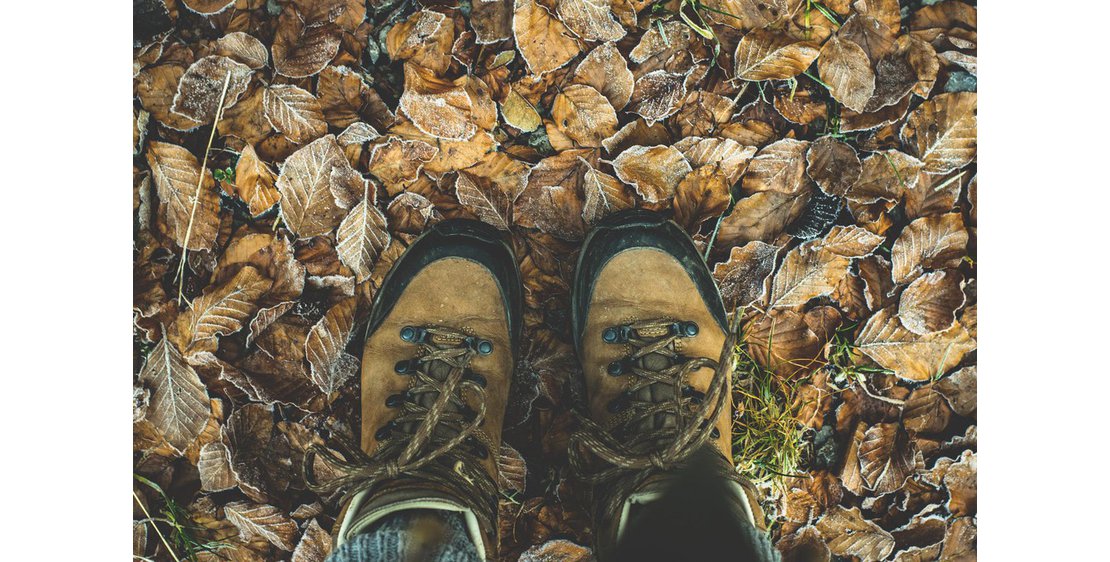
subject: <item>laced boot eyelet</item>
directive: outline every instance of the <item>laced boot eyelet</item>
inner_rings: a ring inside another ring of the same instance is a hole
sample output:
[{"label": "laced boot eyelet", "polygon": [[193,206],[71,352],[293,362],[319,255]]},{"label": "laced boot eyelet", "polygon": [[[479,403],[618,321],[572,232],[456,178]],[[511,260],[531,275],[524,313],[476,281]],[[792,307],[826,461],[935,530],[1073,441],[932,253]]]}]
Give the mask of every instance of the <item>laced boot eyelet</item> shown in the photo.
[{"label": "laced boot eyelet", "polygon": [[412,343],[422,343],[428,333],[424,329],[412,326],[405,326],[400,331],[400,338],[404,341]]},{"label": "laced boot eyelet", "polygon": [[489,457],[489,453],[488,448],[475,437],[471,436],[466,438],[464,442],[470,449],[471,452],[477,457],[483,460]]},{"label": "laced boot eyelet", "polygon": [[472,373],[467,373],[464,377],[465,379],[473,382],[482,388],[487,388],[487,379],[483,375],[476,373]]},{"label": "laced boot eyelet", "polygon": [[614,377],[622,375],[624,371],[624,367],[620,361],[614,361],[609,363],[607,367],[607,374]]},{"label": "laced boot eyelet", "polygon": [[493,351],[493,344],[489,340],[473,337],[467,337],[466,342],[467,346],[478,354],[483,356],[490,355]]},{"label": "laced boot eyelet", "polygon": [[689,398],[696,404],[700,404],[706,395],[702,392],[698,391],[691,386],[684,386],[682,389],[682,396],[685,398]]},{"label": "laced boot eyelet", "polygon": [[719,438],[721,434],[718,428],[714,427],[710,433],[710,437],[714,439],[715,439]]},{"label": "laced boot eyelet", "polygon": [[407,397],[407,392],[405,393],[401,393],[388,396],[385,402],[385,405],[390,408],[396,408],[401,406]]},{"label": "laced boot eyelet", "polygon": [[603,341],[610,344],[614,344],[627,342],[632,332],[631,326],[623,325],[621,326],[614,326],[604,329],[602,333],[602,337]]},{"label": "laced boot eyelet", "polygon": [[412,361],[403,360],[396,363],[394,369],[395,373],[404,375],[412,372],[413,368]]},{"label": "laced boot eyelet", "polygon": [[375,434],[375,440],[382,441],[389,438],[395,425],[393,421],[389,421],[384,425],[377,430]]}]

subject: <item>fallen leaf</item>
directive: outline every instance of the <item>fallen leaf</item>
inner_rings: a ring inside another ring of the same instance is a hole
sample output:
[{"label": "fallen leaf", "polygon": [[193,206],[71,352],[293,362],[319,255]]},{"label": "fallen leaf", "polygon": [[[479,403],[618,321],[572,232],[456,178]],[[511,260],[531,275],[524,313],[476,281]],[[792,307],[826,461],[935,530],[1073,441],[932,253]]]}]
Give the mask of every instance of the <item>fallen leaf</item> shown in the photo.
[{"label": "fallen leaf", "polygon": [[974,92],[943,93],[926,101],[909,115],[900,133],[904,143],[924,164],[924,172],[937,174],[949,172],[967,165],[975,158],[977,145],[977,98]]},{"label": "fallen leaf", "polygon": [[190,10],[199,14],[209,16],[217,14],[234,4],[234,0],[182,0],[182,3]]},{"label": "fallen leaf", "polygon": [[556,4],[556,13],[561,21],[571,30],[582,39],[589,41],[616,41],[625,36],[625,29],[613,17],[611,10],[612,0],[564,0]]},{"label": "fallen leaf", "polygon": [[965,301],[965,296],[962,290],[962,279],[960,274],[953,270],[940,270],[923,274],[910,283],[900,296],[898,317],[904,327],[915,334],[922,335],[948,330],[956,320],[956,310],[962,307]]},{"label": "fallen leaf", "polygon": [[407,61],[429,70],[438,75],[442,75],[446,73],[451,63],[451,46],[455,39],[454,27],[444,14],[426,9],[416,11],[405,20],[391,27],[385,36],[385,46],[390,58],[395,61]]},{"label": "fallen leaf", "polygon": [[731,310],[742,309],[762,299],[767,290],[767,281],[774,268],[775,262],[779,249],[775,246],[759,241],[751,241],[744,245],[733,247],[727,261],[717,263],[713,270],[713,276],[719,287],[726,309]]},{"label": "fallen leaf", "polygon": [[309,332],[305,344],[305,354],[311,367],[310,374],[311,378],[324,393],[336,392],[354,373],[358,366],[356,360],[352,366],[350,356],[343,352],[352,334],[354,315],[357,299],[348,298],[331,307]]},{"label": "fallen leaf", "polygon": [[505,99],[500,105],[502,117],[505,123],[524,132],[534,131],[542,125],[542,119],[534,106],[512,88],[510,88]]},{"label": "fallen leaf", "polygon": [[853,556],[865,560],[882,560],[891,554],[895,545],[893,537],[873,522],[863,519],[858,508],[846,509],[839,506],[834,506],[816,523],[816,527],[823,537],[832,553],[841,556]]},{"label": "fallen leaf", "polygon": [[200,297],[194,300],[185,312],[177,318],[171,337],[176,336],[187,356],[195,351],[214,351],[218,337],[235,333],[242,329],[250,317],[255,313],[259,297],[273,285],[272,281],[262,277],[257,269],[248,266],[242,268],[235,276],[222,285],[214,286]]},{"label": "fallen leaf", "polygon": [[525,550],[520,556],[517,562],[588,562],[594,560],[594,556],[592,550],[564,539],[554,539]]},{"label": "fallen leaf", "polygon": [[355,279],[359,284],[370,276],[375,262],[380,254],[388,245],[390,241],[386,218],[378,208],[374,206],[372,200],[367,196],[354,206],[340,224],[336,233],[337,240],[336,249],[340,260],[355,272]]},{"label": "fallen leaf", "polygon": [[492,152],[480,163],[470,168],[460,171],[456,180],[455,189],[459,203],[487,223],[507,231],[512,223],[512,210],[516,200],[526,187],[530,173],[528,166],[499,152]]},{"label": "fallen leaf", "polygon": [[180,454],[198,437],[208,421],[211,411],[208,394],[198,375],[176,348],[163,338],[152,350],[139,374],[139,381],[149,385],[151,393],[147,418],[176,452]]},{"label": "fallen leaf", "polygon": [[766,191],[776,191],[788,194],[796,193],[805,185],[806,163],[805,155],[809,146],[809,142],[790,139],[782,139],[759,150],[749,163],[743,179],[743,188],[745,193],[756,193]]},{"label": "fallen leaf", "polygon": [[217,54],[231,58],[256,70],[265,67],[269,60],[269,51],[263,43],[250,34],[240,31],[228,33],[216,41]]},{"label": "fallen leaf", "polygon": [[692,232],[696,232],[702,223],[718,216],[726,211],[731,200],[729,186],[724,175],[719,172],[716,166],[703,166],[686,175],[676,187],[674,200],[675,222]]},{"label": "fallen leaf", "polygon": [[554,156],[541,160],[530,172],[525,188],[516,199],[514,213],[516,223],[522,226],[538,229],[553,236],[568,240],[581,240],[585,234],[583,185],[584,177],[590,166],[581,157],[580,151],[564,151]]},{"label": "fallen leaf", "polygon": [[282,133],[293,143],[304,144],[312,141],[327,133],[327,126],[319,103],[313,95],[303,89],[290,85],[275,85],[264,89],[263,102],[266,118],[274,129]]},{"label": "fallen leaf", "polygon": [[232,186],[236,195],[247,204],[251,215],[256,217],[266,212],[277,204],[280,196],[275,186],[277,177],[269,166],[259,158],[253,146],[248,144],[244,148],[240,154],[235,170],[235,180]]},{"label": "fallen leaf", "polygon": [[572,60],[580,51],[579,44],[567,27],[550,13],[546,7],[532,0],[514,0],[512,27],[515,44],[531,73],[542,75],[562,67]]},{"label": "fallen leaf", "polygon": [[568,87],[556,96],[552,108],[552,116],[559,130],[583,147],[602,147],[602,140],[616,133],[618,120],[616,113],[608,100],[591,86],[576,84]]},{"label": "fallen leaf", "polygon": [[214,246],[219,226],[220,203],[211,172],[205,168],[203,185],[200,185],[200,166],[195,156],[183,147],[158,141],[151,141],[146,155],[160,202],[159,211],[170,231],[168,235],[181,247],[191,250],[206,250]]},{"label": "fallen leaf", "polygon": [[231,466],[231,457],[230,452],[225,444],[219,441],[205,444],[200,450],[200,455],[197,465],[202,490],[209,492],[215,492],[227,490],[235,487],[238,481]]},{"label": "fallen leaf", "polygon": [[294,548],[294,538],[298,531],[296,523],[277,508],[271,505],[240,501],[224,505],[224,511],[229,522],[239,529],[239,535],[242,540],[249,541],[255,538],[262,538],[282,550],[291,552]]},{"label": "fallen leaf", "polygon": [[722,247],[741,245],[753,240],[772,241],[777,237],[804,211],[812,193],[808,188],[795,193],[784,193],[776,191],[766,191],[757,193],[739,200],[730,213],[722,220],[718,233],[718,241]]},{"label": "fallen leaf", "polygon": [[846,195],[851,200],[862,203],[873,203],[880,200],[891,201],[899,201],[906,191],[914,188],[917,184],[923,164],[920,160],[896,150],[889,150],[870,155],[862,161],[859,179],[851,187]]},{"label": "fallen leaf", "polygon": [[583,175],[582,186],[584,194],[584,201],[582,216],[587,225],[592,226],[606,216],[618,211],[633,208],[635,204],[634,196],[617,178],[596,169],[583,159],[582,161],[588,168]]},{"label": "fallen leaf", "polygon": [[383,183],[390,194],[395,195],[401,192],[405,187],[418,180],[423,166],[433,158],[438,152],[437,148],[423,141],[402,139],[391,135],[384,143],[376,144],[372,150],[368,168],[370,172]]},{"label": "fallen leaf", "polygon": [[965,355],[976,348],[975,342],[958,322],[947,331],[934,333],[926,336],[918,336],[903,327],[894,312],[893,306],[881,310],[868,320],[856,340],[857,349],[885,368],[893,370],[900,378],[912,381],[924,381],[944,373],[961,362]]},{"label": "fallen leaf", "polygon": [[752,81],[789,79],[803,72],[818,56],[820,52],[817,45],[806,41],[798,41],[786,34],[765,29],[761,29],[746,34],[739,42],[735,53],[736,75],[740,79]]},{"label": "fallen leaf", "polygon": [[944,396],[953,411],[962,416],[974,416],[977,408],[977,367],[973,365],[958,370],[947,377],[943,378],[935,384],[936,391]]},{"label": "fallen leaf", "polygon": [[198,60],[188,68],[179,81],[171,109],[172,112],[203,125],[211,123],[215,120],[226,81],[228,85],[222,102],[225,109],[234,106],[246,90],[251,77],[251,68],[224,56],[211,55]]},{"label": "fallen leaf", "polygon": [[930,385],[915,389],[907,400],[903,408],[903,425],[907,430],[917,433],[940,433],[946,428],[951,416],[951,412],[943,396]]},{"label": "fallen leaf", "polygon": [[964,451],[959,460],[949,467],[943,478],[943,482],[949,497],[947,506],[950,513],[957,517],[974,516],[977,511],[977,455],[970,451]]},{"label": "fallen leaf", "polygon": [[829,87],[830,95],[845,106],[858,112],[863,111],[875,90],[875,75],[871,68],[871,63],[866,53],[859,45],[847,40],[843,41],[835,34],[822,46],[818,60],[818,66],[821,78]]},{"label": "fallen leaf", "polygon": [[280,207],[282,219],[293,233],[301,237],[310,237],[327,234],[338,225],[342,217],[343,210],[337,203],[333,192],[335,181],[333,172],[350,168],[333,135],[327,135],[299,149],[286,159],[275,185],[281,194]]},{"label": "fallen leaf", "polygon": [[613,43],[605,43],[593,49],[578,65],[572,74],[572,81],[577,84],[583,84],[593,87],[608,99],[615,110],[619,111],[628,104],[633,92],[635,84],[633,74],[628,68],[627,62]]},{"label": "fallen leaf", "polygon": [[855,150],[851,145],[831,137],[823,137],[810,145],[806,153],[806,172],[822,191],[829,195],[844,196],[860,178],[862,170],[862,166]]},{"label": "fallen leaf", "polygon": [[650,203],[660,202],[671,198],[681,180],[693,170],[679,151],[671,146],[633,146],[621,153],[613,162],[613,167],[619,179],[625,183],[634,187],[638,194]]},{"label": "fallen leaf", "polygon": [[899,490],[908,478],[913,475],[921,461],[920,456],[906,432],[896,423],[885,423],[871,426],[864,432],[858,451],[861,473],[868,488],[878,494],[886,494]]},{"label": "fallen leaf", "polygon": [[370,88],[355,71],[345,66],[329,66],[319,73],[316,92],[321,112],[328,123],[338,127],[348,127],[363,119],[363,112],[370,104],[370,100],[373,94]]},{"label": "fallen leaf", "polygon": [[341,31],[332,21],[308,21],[296,7],[288,7],[283,9],[277,21],[277,27],[271,50],[275,71],[280,74],[292,78],[302,78],[315,75],[324,69],[331,60],[337,56],[341,42]]},{"label": "fallen leaf", "polygon": [[924,217],[911,222],[900,235],[892,247],[893,278],[895,282],[900,284],[910,282],[926,270],[951,269],[957,268],[965,254],[968,235],[959,213]]},{"label": "fallen leaf", "polygon": [[655,70],[642,76],[636,80],[633,92],[629,102],[630,110],[644,119],[647,124],[651,125],[676,113],[686,96],[685,76],[663,70]]},{"label": "fallen leaf", "polygon": [[475,32],[477,44],[492,44],[512,37],[513,7],[508,2],[494,1],[480,1],[472,4],[470,23]]},{"label": "fallen leaf", "polygon": [[292,554],[291,562],[324,562],[332,550],[332,537],[319,524],[316,518],[310,520],[301,539]]},{"label": "fallen leaf", "polygon": [[724,138],[703,138],[694,136],[684,138],[675,143],[674,147],[680,151],[694,169],[711,165],[716,167],[720,173],[724,175],[727,183],[731,186],[739,180],[757,150],[755,147],[742,145],[732,139]]}]

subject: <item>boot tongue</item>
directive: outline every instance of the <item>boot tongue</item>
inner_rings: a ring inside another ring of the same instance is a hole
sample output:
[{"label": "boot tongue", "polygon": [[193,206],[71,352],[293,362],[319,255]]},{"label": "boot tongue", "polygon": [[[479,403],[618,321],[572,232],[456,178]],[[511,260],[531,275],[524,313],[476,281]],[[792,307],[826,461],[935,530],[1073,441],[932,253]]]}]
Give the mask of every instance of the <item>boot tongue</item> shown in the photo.
[{"label": "boot tongue", "polygon": [[[660,383],[656,383],[641,389],[634,394],[634,398],[641,401],[658,403],[674,399],[674,391],[672,386]],[[674,414],[668,413],[657,413],[650,417],[637,420],[631,425],[638,431],[648,431],[675,427],[676,423]],[[640,359],[640,365],[644,370],[659,371],[675,364],[673,359],[662,353],[649,353]]]},{"label": "boot tongue", "polygon": [[[446,381],[451,371],[451,366],[443,361],[435,360],[426,364],[426,371],[429,376],[439,381]],[[439,393],[435,391],[430,391],[417,395],[415,402],[426,408],[430,408],[439,397]],[[453,431],[447,428],[442,425],[438,425],[433,432],[434,437],[449,438],[454,435]],[[416,421],[400,425],[404,430],[411,433],[416,431],[417,425]],[[452,402],[448,402],[444,408],[443,412],[459,412],[460,408]]]}]

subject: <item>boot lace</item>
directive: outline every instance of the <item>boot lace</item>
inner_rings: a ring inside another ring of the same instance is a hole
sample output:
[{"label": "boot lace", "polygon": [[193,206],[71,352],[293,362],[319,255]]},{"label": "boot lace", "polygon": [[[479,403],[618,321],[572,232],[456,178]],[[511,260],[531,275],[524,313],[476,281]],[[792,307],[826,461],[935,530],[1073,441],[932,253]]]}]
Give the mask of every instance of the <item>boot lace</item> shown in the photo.
[{"label": "boot lace", "polygon": [[[630,475],[629,488],[637,486],[652,474],[676,468],[717,433],[713,425],[728,397],[725,391],[730,357],[735,340],[735,330],[731,330],[721,354],[717,360],[703,357],[683,357],[675,348],[679,339],[696,335],[697,327],[695,323],[654,320],[607,328],[602,337],[608,343],[631,345],[633,353],[607,367],[609,375],[632,377],[626,390],[609,404],[609,411],[616,413],[603,426],[585,416],[580,416],[581,429],[570,437],[569,462],[582,481],[595,485]],[[715,369],[712,380],[704,393],[695,390],[687,384],[689,375],[705,366]],[[669,389],[668,398],[647,400],[636,398],[638,391],[653,386],[658,390]],[[674,420],[674,424],[659,424],[660,414]],[[587,454],[591,454],[604,462],[591,464]],[[661,358],[666,366],[658,368]]]},{"label": "boot lace", "polygon": [[[409,388],[403,393],[390,396],[385,404],[399,409],[399,414],[375,433],[380,445],[374,455],[369,455],[349,438],[334,433],[329,441],[343,456],[338,456],[326,447],[316,444],[309,448],[304,459],[303,470],[308,487],[318,493],[330,493],[341,489],[346,490],[341,502],[345,503],[359,493],[398,476],[409,476],[440,485],[453,491],[483,519],[490,519],[489,505],[497,495],[496,486],[480,462],[490,454],[491,443],[488,436],[478,428],[486,414],[485,378],[471,371],[470,364],[475,356],[492,353],[491,342],[443,327],[404,327],[400,337],[418,347],[414,359],[399,362],[394,369],[399,374],[411,376]],[[314,470],[314,462],[317,457],[337,476],[326,482],[319,482]],[[463,398],[467,392],[473,395],[479,410],[474,413]]]}]

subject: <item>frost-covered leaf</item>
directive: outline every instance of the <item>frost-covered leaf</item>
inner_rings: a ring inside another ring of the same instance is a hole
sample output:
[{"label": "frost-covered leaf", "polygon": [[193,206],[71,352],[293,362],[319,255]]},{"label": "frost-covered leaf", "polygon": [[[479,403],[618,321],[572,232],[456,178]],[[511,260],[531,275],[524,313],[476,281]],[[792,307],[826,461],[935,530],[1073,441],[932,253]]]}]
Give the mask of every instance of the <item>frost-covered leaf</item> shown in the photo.
[{"label": "frost-covered leaf", "polygon": [[455,186],[456,195],[460,203],[483,221],[504,230],[508,230],[512,222],[512,210],[515,202],[525,188],[530,172],[528,166],[499,152],[493,152],[477,165],[459,172]]},{"label": "frost-covered leaf", "polygon": [[333,21],[323,20],[308,20],[296,7],[288,7],[282,10],[277,22],[277,28],[271,49],[275,69],[279,74],[293,78],[302,78],[318,74],[338,53],[341,41],[341,30]]},{"label": "frost-covered leaf", "polygon": [[573,72],[572,79],[574,83],[591,86],[607,98],[615,110],[620,111],[628,104],[635,86],[634,77],[624,57],[613,43],[604,43],[591,51],[578,65]]},{"label": "frost-covered leaf", "polygon": [[164,337],[152,350],[139,374],[139,380],[150,386],[151,392],[147,418],[176,452],[181,453],[193,443],[207,424],[211,411],[210,400],[204,386],[196,372],[186,361],[178,350]]},{"label": "frost-covered leaf", "polygon": [[881,243],[881,238],[874,236],[868,237],[866,231],[857,227],[846,229],[834,230],[825,238],[804,243],[788,253],[773,281],[769,303],[770,307],[791,307],[801,305],[816,297],[830,295],[848,273],[851,258],[861,256],[871,252]]},{"label": "frost-covered leaf", "polygon": [[678,150],[671,146],[633,146],[621,153],[612,163],[618,178],[625,183],[634,187],[644,200],[651,203],[664,201],[672,197],[679,183],[693,169]]},{"label": "frost-covered leaf", "polygon": [[215,242],[220,220],[219,216],[220,202],[210,170],[204,170],[204,183],[200,182],[200,165],[195,156],[183,147],[158,141],[151,141],[146,155],[160,202],[159,209],[170,231],[168,235],[181,247],[186,247],[190,250],[205,250],[211,248]]},{"label": "frost-covered leaf", "polygon": [[294,144],[305,144],[326,134],[327,126],[319,102],[311,93],[292,85],[275,85],[264,89],[263,102],[266,117],[275,130],[282,133]]},{"label": "frost-covered leaf", "polygon": [[555,97],[552,108],[552,117],[558,129],[581,146],[586,147],[601,147],[604,139],[616,133],[618,120],[616,113],[609,101],[600,93],[589,85],[574,84],[566,88]]},{"label": "frost-covered leaf", "polygon": [[752,241],[742,246],[733,247],[727,261],[717,263],[713,270],[713,276],[718,285],[727,310],[742,309],[763,298],[767,289],[767,280],[773,270],[779,249],[773,245],[758,241]]},{"label": "frost-covered leaf", "polygon": [[762,29],[745,34],[738,44],[735,56],[737,77],[748,81],[775,80],[783,80],[791,78],[803,72],[819,56],[818,46],[808,41],[800,41],[784,33],[766,29]]},{"label": "frost-covered leaf", "polygon": [[535,74],[543,74],[562,67],[572,60],[580,51],[579,44],[569,29],[549,12],[547,8],[533,0],[514,0],[512,28],[516,45],[531,72]]},{"label": "frost-covered leaf", "polygon": [[251,68],[224,56],[211,55],[198,60],[189,67],[181,78],[178,84],[171,111],[200,124],[206,124],[214,122],[226,81],[228,85],[223,104],[224,109],[234,106],[246,90],[251,77]]},{"label": "frost-covered leaf", "polygon": [[613,17],[611,10],[612,0],[564,0],[556,3],[556,13],[561,21],[577,35],[584,40],[595,41],[616,41],[625,36],[625,30]]},{"label": "frost-covered leaf", "polygon": [[862,48],[851,41],[843,40],[835,35],[822,46],[818,63],[821,79],[829,85],[829,91],[832,97],[847,107],[858,112],[863,111],[875,90],[875,75],[871,68],[871,62]]},{"label": "frost-covered leaf", "polygon": [[789,194],[795,193],[805,185],[806,163],[805,155],[809,146],[809,142],[790,139],[782,139],[763,148],[751,159],[743,179],[743,190],[752,193],[766,191],[776,191]]},{"label": "frost-covered leaf", "polygon": [[231,466],[231,455],[226,445],[220,441],[214,441],[204,445],[200,450],[200,454],[197,465],[202,489],[209,492],[216,492],[230,489],[235,487],[238,481]]},{"label": "frost-covered leaf", "polygon": [[595,559],[592,550],[565,539],[555,539],[532,547],[522,552],[517,562],[549,562],[553,561],[564,562],[588,562]]},{"label": "frost-covered leaf", "polygon": [[384,184],[392,196],[402,191],[404,187],[416,181],[420,174],[422,167],[438,153],[437,148],[424,141],[404,139],[391,136],[383,143],[378,143],[373,148],[368,166],[369,171]]},{"label": "frost-covered leaf", "polygon": [[353,207],[338,227],[336,250],[341,261],[355,272],[356,282],[360,283],[369,277],[378,256],[388,245],[390,241],[386,218],[368,196]]},{"label": "frost-covered leaf", "polygon": [[526,490],[527,468],[526,461],[518,451],[506,443],[502,443],[497,457],[498,477],[498,488],[503,491],[522,491]]},{"label": "frost-covered leaf", "polygon": [[336,392],[353,373],[348,356],[344,350],[351,336],[354,323],[354,314],[357,303],[356,298],[348,298],[331,307],[309,332],[305,344],[306,357],[310,365],[310,376],[319,388],[326,393]]},{"label": "frost-covered leaf", "polygon": [[644,118],[649,126],[676,113],[686,96],[686,78],[683,74],[672,73],[661,69],[653,71],[642,76],[636,80],[634,90],[629,102],[629,107],[632,112]]},{"label": "frost-covered leaf", "polygon": [[436,76],[429,71],[411,64],[405,64],[405,89],[399,102],[399,110],[409,117],[414,125],[423,133],[436,138],[455,141],[465,141],[470,139],[481,129],[492,129],[496,122],[496,108],[490,97],[488,88],[480,79],[470,76],[464,76],[450,82]]},{"label": "frost-covered leaf", "polygon": [[811,144],[806,154],[806,171],[810,178],[814,180],[823,192],[830,195],[844,196],[861,176],[862,166],[856,151],[851,145],[831,137],[824,137]]},{"label": "frost-covered leaf", "polygon": [[904,328],[894,312],[893,306],[877,312],[864,326],[856,341],[857,349],[885,368],[892,370],[901,378],[913,381],[924,381],[944,373],[961,362],[964,356],[977,346],[964,327],[957,323],[947,331],[920,336]]},{"label": "frost-covered leaf", "polygon": [[234,0],[182,0],[182,3],[190,10],[199,14],[208,16],[217,14],[234,4]]},{"label": "frost-covered leaf", "polygon": [[299,149],[286,159],[276,183],[281,196],[280,205],[282,219],[293,233],[305,238],[328,233],[337,226],[343,215],[343,209],[339,206],[333,193],[334,177],[333,170],[349,170],[350,166],[338,145],[334,135],[326,135]]},{"label": "frost-covered leaf", "polygon": [[901,294],[899,302],[898,315],[902,325],[912,332],[922,335],[949,329],[956,320],[956,311],[964,305],[965,297],[962,288],[962,276],[955,270],[940,270],[923,274],[915,279]]},{"label": "frost-covered leaf", "polygon": [[582,214],[583,218],[587,224],[592,226],[609,214],[622,210],[633,208],[635,204],[634,196],[618,179],[591,166],[584,159],[582,161],[588,168],[583,177],[584,204]]},{"label": "frost-covered leaf", "polygon": [[229,522],[239,529],[239,535],[242,540],[249,541],[255,538],[263,539],[284,551],[292,551],[294,547],[294,542],[298,529],[296,523],[281,510],[271,505],[242,501],[238,501],[224,505],[224,512]]},{"label": "frost-covered leaf", "polygon": [[386,35],[385,46],[391,60],[398,61],[409,61],[440,75],[445,74],[451,63],[451,46],[454,41],[454,27],[444,14],[429,10],[419,10],[390,29]]},{"label": "frost-covered leaf", "polygon": [[500,105],[501,113],[505,123],[524,132],[532,132],[542,125],[542,119],[534,106],[514,89],[510,88],[505,98]]},{"label": "frost-covered leaf", "polygon": [[188,309],[176,321],[176,335],[181,343],[181,348],[191,353],[194,347],[214,350],[217,337],[235,333],[242,329],[257,307],[257,302],[261,295],[271,287],[274,282],[261,276],[255,267],[245,266],[237,274],[222,285],[216,286],[192,302]]},{"label": "frost-covered leaf", "polygon": [[589,164],[581,158],[582,151],[564,151],[554,156],[543,159],[532,168],[525,188],[515,202],[515,222],[521,226],[537,228],[543,232],[567,240],[580,240],[585,234],[584,205],[582,184],[586,173],[590,168]]},{"label": "frost-covered leaf", "polygon": [[944,215],[925,217],[915,220],[902,232],[892,248],[893,278],[896,283],[906,283],[913,280],[924,271],[942,269],[953,269],[959,266],[966,250],[968,235],[958,212]]},{"label": "frost-covered leaf", "polygon": [[299,543],[292,554],[292,562],[325,562],[332,549],[332,538],[319,524],[315,518],[310,520]]},{"label": "frost-covered leaf", "polygon": [[834,505],[815,525],[824,538],[830,550],[840,556],[853,556],[863,560],[883,560],[892,553],[895,544],[894,537],[874,523],[863,518],[858,508],[847,509]]},{"label": "frost-covered leaf", "polygon": [[742,145],[732,139],[724,138],[685,137],[676,142],[674,147],[682,152],[684,156],[693,168],[697,168],[713,164],[725,177],[727,182],[730,186],[736,183],[757,151],[755,147]]},{"label": "frost-covered leaf", "polygon": [[908,435],[898,423],[884,423],[872,426],[865,431],[858,446],[858,452],[861,474],[868,488],[878,494],[885,494],[899,490],[908,478],[914,474],[919,462],[919,455]]},{"label": "frost-covered leaf", "polygon": [[269,52],[263,43],[253,36],[241,31],[229,33],[217,41],[217,54],[229,57],[254,69],[259,69],[265,67],[269,60]]},{"label": "frost-covered leaf", "polygon": [[900,134],[908,149],[924,163],[924,170],[929,173],[946,173],[965,166],[975,158],[977,145],[977,98],[974,92],[943,93],[926,101],[909,115]]},{"label": "frost-covered leaf", "polygon": [[692,232],[696,231],[701,224],[720,215],[726,211],[731,200],[729,185],[724,175],[719,172],[716,166],[709,165],[700,167],[684,177],[676,188],[674,202],[675,222]]},{"label": "frost-covered leaf", "polygon": [[973,365],[958,370],[954,373],[942,379],[935,384],[936,391],[944,396],[954,412],[962,416],[974,416],[977,408],[977,367]]},{"label": "frost-covered leaf", "polygon": [[718,234],[718,242],[725,247],[744,244],[753,240],[771,241],[785,230],[787,226],[799,217],[804,211],[812,195],[812,190],[804,189],[796,193],[784,193],[777,191],[760,192],[739,200],[722,222]]}]

